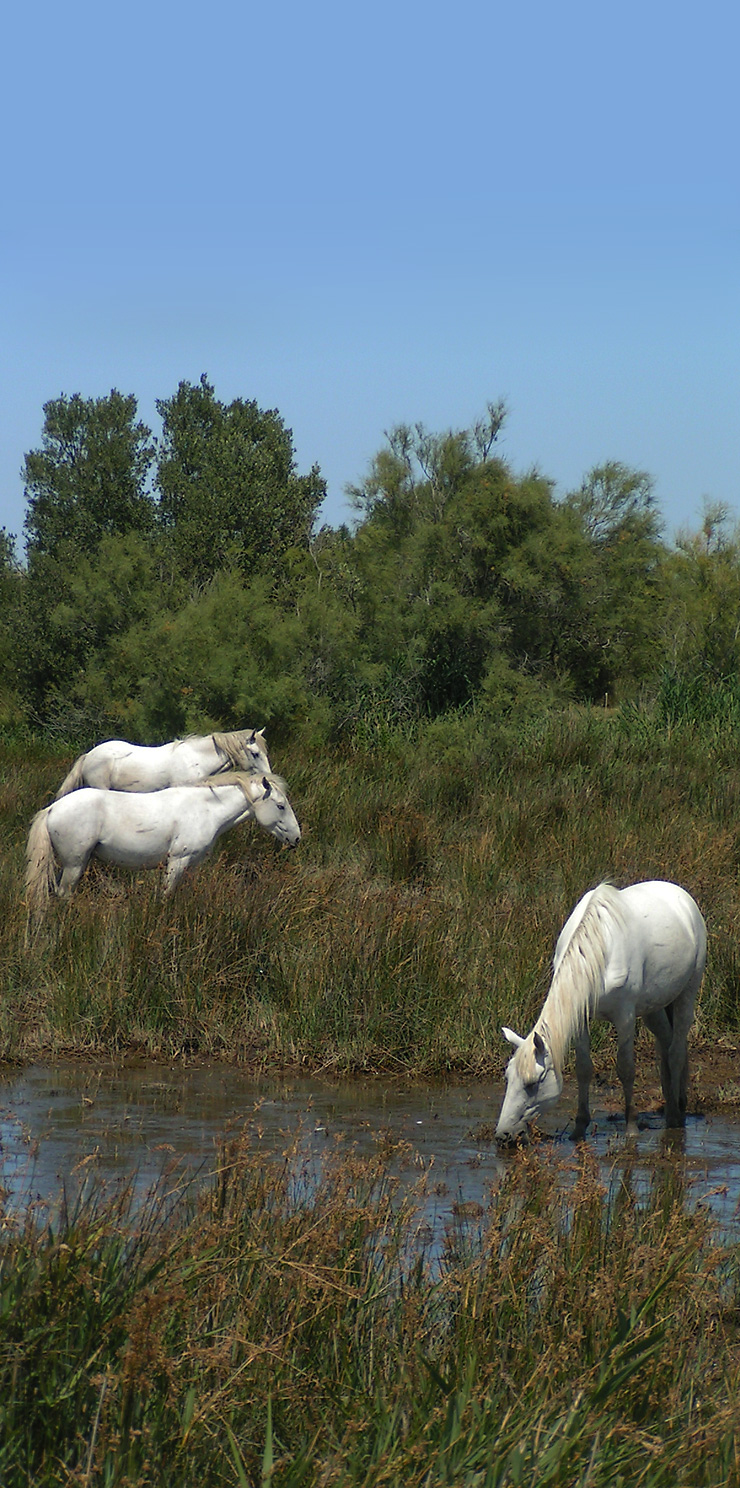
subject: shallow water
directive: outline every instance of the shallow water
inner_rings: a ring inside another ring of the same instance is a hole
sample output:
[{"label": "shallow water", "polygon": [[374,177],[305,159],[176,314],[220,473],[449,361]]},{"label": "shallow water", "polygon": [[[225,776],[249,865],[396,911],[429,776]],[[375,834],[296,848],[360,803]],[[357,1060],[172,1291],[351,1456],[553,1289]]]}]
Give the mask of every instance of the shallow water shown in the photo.
[{"label": "shallow water", "polygon": [[[223,1064],[189,1068],[144,1064],[123,1068],[69,1063],[0,1071],[0,1180],[6,1196],[6,1212],[16,1213],[30,1202],[53,1203],[65,1185],[72,1190],[93,1172],[108,1181],[130,1179],[141,1196],[174,1164],[180,1173],[206,1173],[213,1167],[220,1139],[249,1125],[253,1143],[259,1143],[268,1159],[282,1153],[297,1136],[302,1152],[318,1165],[332,1138],[340,1136],[346,1145],[367,1152],[383,1137],[409,1145],[404,1170],[411,1179],[428,1173],[429,1217],[444,1226],[455,1216],[476,1217],[512,1157],[499,1153],[491,1136],[502,1098],[502,1087],[482,1084],[431,1086],[376,1079],[329,1083],[307,1078],[254,1078]],[[690,1117],[684,1135],[665,1134],[660,1117],[647,1117],[636,1140],[595,1105],[594,1129],[588,1140],[609,1182],[627,1177],[637,1190],[646,1189],[654,1172],[665,1170],[683,1182],[688,1202],[706,1204],[732,1238],[740,1238],[740,1124],[727,1116]],[[575,1150],[564,1135],[572,1103],[565,1093],[549,1126],[552,1158],[564,1183],[575,1170]]]}]

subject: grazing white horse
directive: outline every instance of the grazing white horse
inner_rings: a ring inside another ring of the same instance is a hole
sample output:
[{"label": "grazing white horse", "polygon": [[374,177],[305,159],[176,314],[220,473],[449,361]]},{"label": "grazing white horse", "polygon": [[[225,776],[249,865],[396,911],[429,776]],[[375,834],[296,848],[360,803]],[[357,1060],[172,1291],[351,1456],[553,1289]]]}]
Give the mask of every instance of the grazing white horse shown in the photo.
[{"label": "grazing white horse", "polygon": [[177,739],[160,746],[141,746],[121,740],[110,740],[98,745],[77,759],[56,794],[57,800],[76,789],[85,787],[136,792],[157,791],[171,786],[196,784],[222,771],[230,769],[269,775],[271,770],[263,730],[252,729]]},{"label": "grazing white horse", "polygon": [[589,1088],[593,1070],[590,1053],[589,1021],[592,1016],[610,1021],[617,1031],[617,1069],[623,1088],[628,1132],[637,1130],[633,1106],[635,1021],[639,1015],[653,1034],[658,1050],[667,1127],[685,1125],[688,1078],[688,1034],[706,959],[706,926],[696,903],[686,891],[674,883],[651,880],[619,890],[604,882],[584,895],[563,927],[555,949],[551,987],[536,1024],[526,1039],[504,1027],[503,1034],[517,1048],[506,1069],[507,1086],[496,1131],[499,1141],[511,1141],[524,1133],[528,1124],[561,1095],[564,1065],[570,1044],[574,1040],[579,1101],[574,1136],[581,1141],[590,1123]]},{"label": "grazing white horse", "polygon": [[[39,915],[46,906],[52,891],[64,897],[72,893],[92,856],[130,868],[155,867],[164,861],[164,892],[170,894],[184,872],[202,860],[222,833],[245,820],[252,819],[283,843],[295,847],[301,836],[299,824],[278,777],[235,772],[192,786],[179,786],[148,793],[121,792],[84,788],[54,802],[36,814],[31,825],[27,848],[26,893],[29,916]],[[63,870],[57,883],[57,860]]]}]

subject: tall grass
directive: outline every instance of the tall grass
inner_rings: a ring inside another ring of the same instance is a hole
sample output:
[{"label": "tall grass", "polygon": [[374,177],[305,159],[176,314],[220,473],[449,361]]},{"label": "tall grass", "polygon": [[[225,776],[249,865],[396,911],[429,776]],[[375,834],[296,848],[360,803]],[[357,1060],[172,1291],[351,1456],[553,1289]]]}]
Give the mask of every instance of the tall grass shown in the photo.
[{"label": "tall grass", "polygon": [[305,751],[295,744],[276,757],[305,830],[298,852],[285,854],[254,828],[237,829],[169,902],[161,901],[154,872],[131,875],[93,867],[70,903],[53,903],[43,930],[28,950],[24,949],[23,848],[30,816],[53,794],[70,756],[39,744],[7,745],[0,756],[0,1058],[74,1050],[220,1053],[259,1064],[299,1064],[311,1069],[495,1072],[504,1061],[499,1023],[529,1026],[546,992],[552,945],[567,914],[586,888],[607,877],[620,884],[654,876],[677,880],[695,895],[708,920],[711,953],[698,1019],[699,1037],[737,1036],[740,1023],[739,975],[740,753],[731,730],[664,729],[655,713],[573,710],[532,720],[521,734],[466,714],[405,733],[388,728],[340,748]]},{"label": "tall grass", "polygon": [[626,1174],[607,1195],[586,1152],[567,1189],[535,1155],[518,1159],[474,1226],[458,1224],[436,1250],[424,1244],[423,1185],[399,1194],[387,1174],[400,1154],[381,1149],[374,1158],[330,1154],[320,1180],[302,1171],[297,1150],[271,1163],[248,1134],[222,1151],[217,1178],[207,1191],[149,1204],[138,1216],[95,1190],[55,1219],[32,1213],[0,1243],[0,1478],[5,1488],[56,1485],[317,1485],[490,1488],[527,1484],[669,1488],[737,1483],[740,1358],[737,1257],[714,1245],[706,1216],[688,1213],[674,1176],[659,1174],[638,1202]]}]

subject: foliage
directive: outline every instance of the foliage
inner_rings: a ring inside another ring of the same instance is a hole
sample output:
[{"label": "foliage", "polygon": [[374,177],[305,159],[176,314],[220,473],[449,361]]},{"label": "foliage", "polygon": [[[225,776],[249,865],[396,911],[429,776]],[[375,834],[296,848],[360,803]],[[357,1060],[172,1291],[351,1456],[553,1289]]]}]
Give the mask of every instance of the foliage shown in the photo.
[{"label": "foliage", "polygon": [[30,568],[42,557],[68,559],[78,552],[91,552],[103,536],[151,529],[155,519],[154,503],[145,488],[154,453],[150,430],[141,422],[135,424],[136,398],[122,395],[113,389],[108,397],[84,400],[80,395],[62,396],[45,404],[41,449],[30,451],[25,458],[25,485],[28,508],[26,523]]},{"label": "foliage", "polygon": [[60,398],[46,405],[43,446],[26,457],[29,502],[27,570],[14,566],[9,538],[0,550],[0,712],[17,726],[40,725],[90,741],[120,731],[152,743],[181,730],[236,726],[257,717],[281,738],[344,739],[466,711],[486,716],[492,728],[567,703],[654,700],[666,725],[686,706],[705,716],[713,687],[728,699],[739,671],[740,546],[721,510],[708,510],[701,534],[684,536],[673,551],[663,543],[649,476],[612,460],[589,471],[578,489],[558,502],[550,481],[535,470],[518,476],[495,450],[506,411],[497,403],[467,429],[433,433],[420,424],[393,428],[361,483],[349,491],[360,517],[354,528],[312,530],[324,488],[318,469],[297,475],[291,434],[277,412],[239,398],[223,404],[204,375],[157,404],[164,424],[156,461],[157,504],[145,488],[155,454],[149,430],[135,421],[135,400],[113,392],[108,399]]},{"label": "foliage", "polygon": [[317,466],[306,476],[297,476],[291,435],[276,410],[262,411],[254,400],[234,399],[228,406],[219,401],[204,375],[196,386],[182,381],[175,395],[156,404],[164,425],[157,467],[161,519],[171,536],[180,569],[201,584],[220,569],[235,566],[245,574],[262,565],[278,566],[289,548],[306,546],[325,489]]},{"label": "foliage", "polygon": [[685,677],[703,678],[707,686],[729,682],[740,674],[740,535],[730,527],[727,510],[720,506],[707,506],[699,532],[680,534],[676,548],[667,565],[667,589],[666,602],[668,629],[666,650],[669,670]]},{"label": "foliage", "polygon": [[660,640],[664,585],[663,570],[666,554],[660,540],[662,523],[654,503],[651,478],[644,472],[633,470],[615,461],[590,470],[579,489],[566,498],[565,507],[576,518],[589,546],[590,562],[584,567],[578,609],[585,666],[591,671],[586,681],[589,695],[596,699],[621,687],[628,692],[654,673],[656,649]]},{"label": "foliage", "polygon": [[4,528],[0,528],[0,722],[9,723],[20,715],[21,710],[18,692],[18,675],[19,665],[18,644],[23,586],[23,578],[15,554],[15,539]]}]

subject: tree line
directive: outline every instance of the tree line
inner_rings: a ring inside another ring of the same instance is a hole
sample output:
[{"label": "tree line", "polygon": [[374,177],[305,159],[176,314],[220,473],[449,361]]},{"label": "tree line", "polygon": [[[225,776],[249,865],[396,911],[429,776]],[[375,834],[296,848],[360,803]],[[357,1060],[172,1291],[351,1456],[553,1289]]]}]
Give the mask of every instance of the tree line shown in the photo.
[{"label": "tree line", "polygon": [[589,471],[578,489],[557,500],[552,481],[537,471],[517,475],[496,449],[506,410],[495,402],[467,429],[432,433],[419,424],[392,428],[361,481],[348,491],[357,519],[338,528],[316,525],[326,487],[318,467],[299,475],[292,436],[279,413],[240,398],[224,404],[205,376],[156,404],[163,428],[158,439],[137,416],[136,398],[113,390],[108,397],[63,396],[46,403],[40,447],[25,454],[25,557],[19,562],[11,535],[0,529],[0,724],[39,727],[90,742],[114,734],[151,741],[191,731],[265,723],[283,734],[308,731],[323,739],[342,737],[371,719],[422,720],[470,708],[499,721],[572,700],[588,703],[656,698],[668,717],[728,700],[737,709],[740,650],[740,545],[722,508],[707,509],[700,529],[668,544],[649,475],[612,460]]}]

